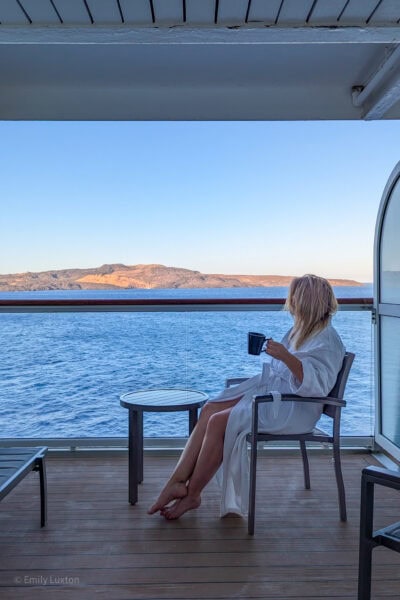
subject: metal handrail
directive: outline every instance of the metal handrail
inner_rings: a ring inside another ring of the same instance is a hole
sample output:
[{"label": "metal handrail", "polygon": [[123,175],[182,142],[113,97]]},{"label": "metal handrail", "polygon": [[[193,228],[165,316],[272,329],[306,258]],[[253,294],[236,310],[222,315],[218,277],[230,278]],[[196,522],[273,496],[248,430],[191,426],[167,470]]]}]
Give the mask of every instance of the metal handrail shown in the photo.
[{"label": "metal handrail", "polygon": [[[148,311],[161,312],[175,312],[236,310],[275,311],[281,310],[285,302],[285,298],[190,298],[164,299],[160,298],[142,299],[96,299],[87,298],[83,299],[0,299],[0,313],[61,312],[144,312]],[[337,298],[340,310],[356,311],[361,310],[373,311],[373,299],[368,297],[358,298]]]}]

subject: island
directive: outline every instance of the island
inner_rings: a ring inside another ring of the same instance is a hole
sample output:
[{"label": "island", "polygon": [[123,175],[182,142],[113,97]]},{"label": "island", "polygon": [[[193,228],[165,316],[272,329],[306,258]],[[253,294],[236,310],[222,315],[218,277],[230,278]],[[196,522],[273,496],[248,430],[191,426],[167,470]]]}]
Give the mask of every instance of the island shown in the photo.
[{"label": "island", "polygon": [[[293,277],[289,275],[241,275],[219,274],[206,274],[199,271],[176,267],[171,267],[160,264],[139,264],[130,266],[122,264],[106,264],[96,268],[80,269],[68,269],[8,274],[0,274],[0,292],[19,291],[106,289],[148,289],[213,288],[273,287],[288,286]],[[333,286],[361,286],[362,283],[349,279],[328,279]]]}]

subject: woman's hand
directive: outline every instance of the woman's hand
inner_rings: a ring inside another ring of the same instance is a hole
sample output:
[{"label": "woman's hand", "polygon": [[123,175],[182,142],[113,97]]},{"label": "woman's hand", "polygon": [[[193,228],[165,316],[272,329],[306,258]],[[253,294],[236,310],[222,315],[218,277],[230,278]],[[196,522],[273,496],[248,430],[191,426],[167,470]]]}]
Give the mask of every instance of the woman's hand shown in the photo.
[{"label": "woman's hand", "polygon": [[285,358],[287,359],[290,353],[284,345],[280,343],[275,341],[270,337],[266,342],[265,348],[265,352],[272,357],[285,362]]},{"label": "woman's hand", "polygon": [[303,367],[301,361],[295,356],[290,352],[287,349],[284,345],[269,338],[266,343],[265,348],[265,352],[269,355],[278,360],[282,361],[289,369],[300,383],[300,385],[303,381],[304,374],[303,373]]}]

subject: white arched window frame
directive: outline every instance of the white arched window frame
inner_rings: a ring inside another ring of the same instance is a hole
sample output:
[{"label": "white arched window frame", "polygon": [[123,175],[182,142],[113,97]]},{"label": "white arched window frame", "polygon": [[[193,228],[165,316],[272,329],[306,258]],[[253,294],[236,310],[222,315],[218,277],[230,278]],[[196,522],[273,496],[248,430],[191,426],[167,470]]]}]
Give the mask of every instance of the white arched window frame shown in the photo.
[{"label": "white arched window frame", "polygon": [[391,174],[384,190],[378,214],[375,236],[374,263],[375,274],[374,281],[374,300],[376,319],[375,353],[376,359],[376,424],[375,437],[378,444],[396,458],[400,460],[400,161]]}]

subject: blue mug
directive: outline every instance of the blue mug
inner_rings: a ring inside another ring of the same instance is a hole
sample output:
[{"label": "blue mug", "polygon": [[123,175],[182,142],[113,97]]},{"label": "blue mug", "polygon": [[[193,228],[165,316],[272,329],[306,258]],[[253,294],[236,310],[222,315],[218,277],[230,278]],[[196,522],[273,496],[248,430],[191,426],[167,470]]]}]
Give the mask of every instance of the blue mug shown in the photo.
[{"label": "blue mug", "polygon": [[254,355],[260,355],[264,344],[267,339],[263,334],[255,332],[248,332],[248,353]]}]

